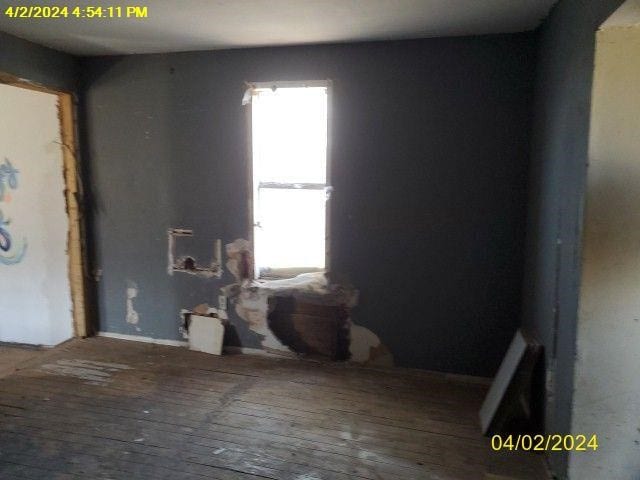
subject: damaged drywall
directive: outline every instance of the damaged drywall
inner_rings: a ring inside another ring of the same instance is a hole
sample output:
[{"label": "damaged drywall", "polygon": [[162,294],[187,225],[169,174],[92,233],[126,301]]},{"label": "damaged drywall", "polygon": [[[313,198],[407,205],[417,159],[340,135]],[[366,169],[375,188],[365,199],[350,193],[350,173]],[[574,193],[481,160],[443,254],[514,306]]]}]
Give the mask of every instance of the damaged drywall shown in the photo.
[{"label": "damaged drywall", "polygon": [[[348,313],[358,304],[358,291],[347,282],[331,282],[326,274],[318,272],[301,274],[293,278],[273,280],[256,280],[251,278],[251,246],[249,240],[237,239],[226,246],[227,260],[226,266],[235,278],[236,282],[221,288],[222,293],[235,304],[234,312],[248,325],[249,329],[261,337],[261,347],[267,352],[282,355],[297,355],[302,353],[297,345],[290,338],[284,339],[284,334],[271,323],[278,299],[293,299],[302,304],[326,307],[336,307],[335,320],[335,334],[340,344],[341,330],[345,330],[344,339],[348,346],[348,352],[345,356],[341,352],[342,345],[335,345],[335,359],[348,359],[354,362],[381,365],[393,365],[393,359],[391,353],[381,342],[377,335],[365,327],[353,324]],[[303,322],[299,322],[294,328],[300,336],[304,336]],[[298,316],[308,316],[308,312]]]},{"label": "damaged drywall", "polygon": [[377,335],[367,328],[362,326],[351,323],[350,334],[350,346],[351,360],[358,363],[362,363],[371,365],[388,366],[393,366],[393,357],[390,351],[381,341]]},{"label": "damaged drywall", "polygon": [[269,305],[268,304],[269,294],[257,287],[241,286],[239,291],[235,297],[230,297],[235,300],[235,311],[239,317],[247,323],[250,330],[263,337],[261,343],[262,348],[270,352],[289,354],[293,353],[287,346],[282,343],[270,329],[268,325],[268,321]]},{"label": "damaged drywall", "polygon": [[178,228],[173,228],[168,230],[168,239],[167,258],[168,262],[167,271],[170,276],[175,272],[181,272],[205,278],[213,278],[211,277],[221,278],[223,271],[221,265],[221,240],[217,239],[214,244],[213,253],[213,258],[208,266],[199,265],[194,257],[189,255],[184,255],[176,258],[176,245],[178,238],[185,237],[193,237],[194,233],[192,229]]},{"label": "damaged drywall", "polygon": [[141,330],[138,325],[140,318],[138,313],[134,307],[134,300],[138,295],[138,288],[136,283],[129,281],[126,291],[126,322],[134,327],[136,331],[140,332]]},{"label": "damaged drywall", "polygon": [[[105,272],[96,288],[100,330],[127,334],[121,297],[123,279],[134,278],[151,296],[137,308],[145,323],[153,318],[147,334],[159,339],[178,339],[176,314],[202,300],[214,304],[218,287],[235,281],[226,271],[219,283],[183,273],[166,274],[166,230],[171,227],[194,227],[196,235],[223,239],[223,245],[252,232],[251,188],[246,155],[246,109],[239,101],[247,82],[277,79],[333,79],[331,146],[332,168],[327,180],[334,187],[329,218],[331,266],[349,275],[363,296],[351,318],[372,330],[393,350],[397,363],[410,367],[489,376],[496,370],[519,322],[520,287],[527,175],[531,87],[537,36],[528,34],[264,49],[82,58],[83,157],[91,174],[91,196],[97,202],[90,215],[96,247],[93,266]],[[228,304],[242,347],[258,347],[257,338]],[[384,100],[371,115],[371,100],[384,91]],[[438,284],[435,290],[427,294],[418,285],[424,282]],[[417,99],[406,91],[429,91],[428,99]],[[462,287],[472,284],[475,295],[459,295]],[[155,142],[144,141],[145,131],[153,131]],[[197,260],[207,263],[211,256],[205,251]],[[375,174],[371,181],[362,181],[364,172]],[[401,159],[403,168],[389,157]]]},{"label": "damaged drywall", "polygon": [[238,285],[244,281],[252,278],[251,269],[252,271],[252,260],[250,242],[245,239],[236,239],[231,243],[226,245],[225,249],[228,259],[225,266],[234,277]]},{"label": "damaged drywall", "polygon": [[291,350],[300,355],[327,358],[334,360],[348,360],[350,356],[349,349],[349,332],[350,328],[349,315],[349,309],[342,305],[321,304],[292,296],[271,296],[268,301],[269,309],[267,317],[269,329],[279,340]]},{"label": "damaged drywall", "polygon": [[184,339],[189,339],[189,318],[191,315],[210,316],[220,319],[224,324],[228,323],[228,319],[227,312],[223,309],[212,307],[205,303],[194,306],[192,309],[181,309],[179,316],[179,331]]}]

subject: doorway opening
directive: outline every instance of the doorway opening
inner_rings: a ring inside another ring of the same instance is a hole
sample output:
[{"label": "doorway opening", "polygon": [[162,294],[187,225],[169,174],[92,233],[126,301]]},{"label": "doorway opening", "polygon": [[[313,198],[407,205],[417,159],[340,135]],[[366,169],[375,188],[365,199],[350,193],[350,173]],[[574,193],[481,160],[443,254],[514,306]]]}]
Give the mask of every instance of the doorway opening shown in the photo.
[{"label": "doorway opening", "polygon": [[640,378],[637,374],[640,363],[640,190],[640,126],[638,122],[640,107],[640,0],[629,0],[604,22],[597,33],[592,95],[589,143],[589,160],[586,181],[581,273],[572,421],[572,432],[597,432],[598,438],[608,439],[593,457],[571,453],[569,464],[570,478],[632,478],[640,469],[638,450],[640,432],[636,421],[640,407]]},{"label": "doorway opening", "polygon": [[74,107],[72,94],[32,84],[0,72],[0,227],[0,287],[4,293],[0,297],[0,342],[52,346],[71,338],[88,336],[86,312],[83,235],[79,196],[80,192],[77,165]]}]

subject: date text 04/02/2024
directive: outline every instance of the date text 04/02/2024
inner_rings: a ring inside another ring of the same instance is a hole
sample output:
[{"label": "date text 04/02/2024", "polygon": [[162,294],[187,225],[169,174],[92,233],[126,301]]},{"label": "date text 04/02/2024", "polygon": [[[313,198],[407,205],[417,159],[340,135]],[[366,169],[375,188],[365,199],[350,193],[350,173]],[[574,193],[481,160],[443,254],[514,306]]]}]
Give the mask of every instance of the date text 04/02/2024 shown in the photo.
[{"label": "date text 04/02/2024", "polygon": [[596,451],[598,447],[597,435],[593,434],[589,436],[584,434],[570,435],[562,435],[558,434],[546,435],[525,435],[493,435],[491,438],[491,448],[496,451],[559,451]]}]

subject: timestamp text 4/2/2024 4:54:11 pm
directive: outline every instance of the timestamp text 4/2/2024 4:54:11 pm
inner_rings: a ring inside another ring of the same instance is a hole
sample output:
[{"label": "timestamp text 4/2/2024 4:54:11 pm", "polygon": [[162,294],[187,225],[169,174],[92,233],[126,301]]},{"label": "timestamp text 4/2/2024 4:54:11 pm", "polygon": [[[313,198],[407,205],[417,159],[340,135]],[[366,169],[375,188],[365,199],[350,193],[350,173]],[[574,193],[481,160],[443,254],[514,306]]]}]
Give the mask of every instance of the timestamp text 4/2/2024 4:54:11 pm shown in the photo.
[{"label": "timestamp text 4/2/2024 4:54:11 pm", "polygon": [[126,18],[141,19],[148,18],[149,14],[148,7],[135,5],[123,6],[59,6],[37,5],[31,5],[27,6],[7,6],[3,12],[3,15],[10,18],[21,19],[45,19],[68,18],[86,18],[90,19],[105,18]]}]

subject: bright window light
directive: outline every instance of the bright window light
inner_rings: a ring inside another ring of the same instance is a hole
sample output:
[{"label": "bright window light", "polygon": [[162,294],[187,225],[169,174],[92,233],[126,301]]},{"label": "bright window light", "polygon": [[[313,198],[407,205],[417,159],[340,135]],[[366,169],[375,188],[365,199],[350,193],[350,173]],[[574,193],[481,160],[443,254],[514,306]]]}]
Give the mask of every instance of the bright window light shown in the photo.
[{"label": "bright window light", "polygon": [[316,271],[325,269],[325,239],[327,176],[327,88],[315,87],[300,87],[257,88],[252,91],[252,133],[255,265],[257,276],[282,276],[285,271],[294,272]]}]

